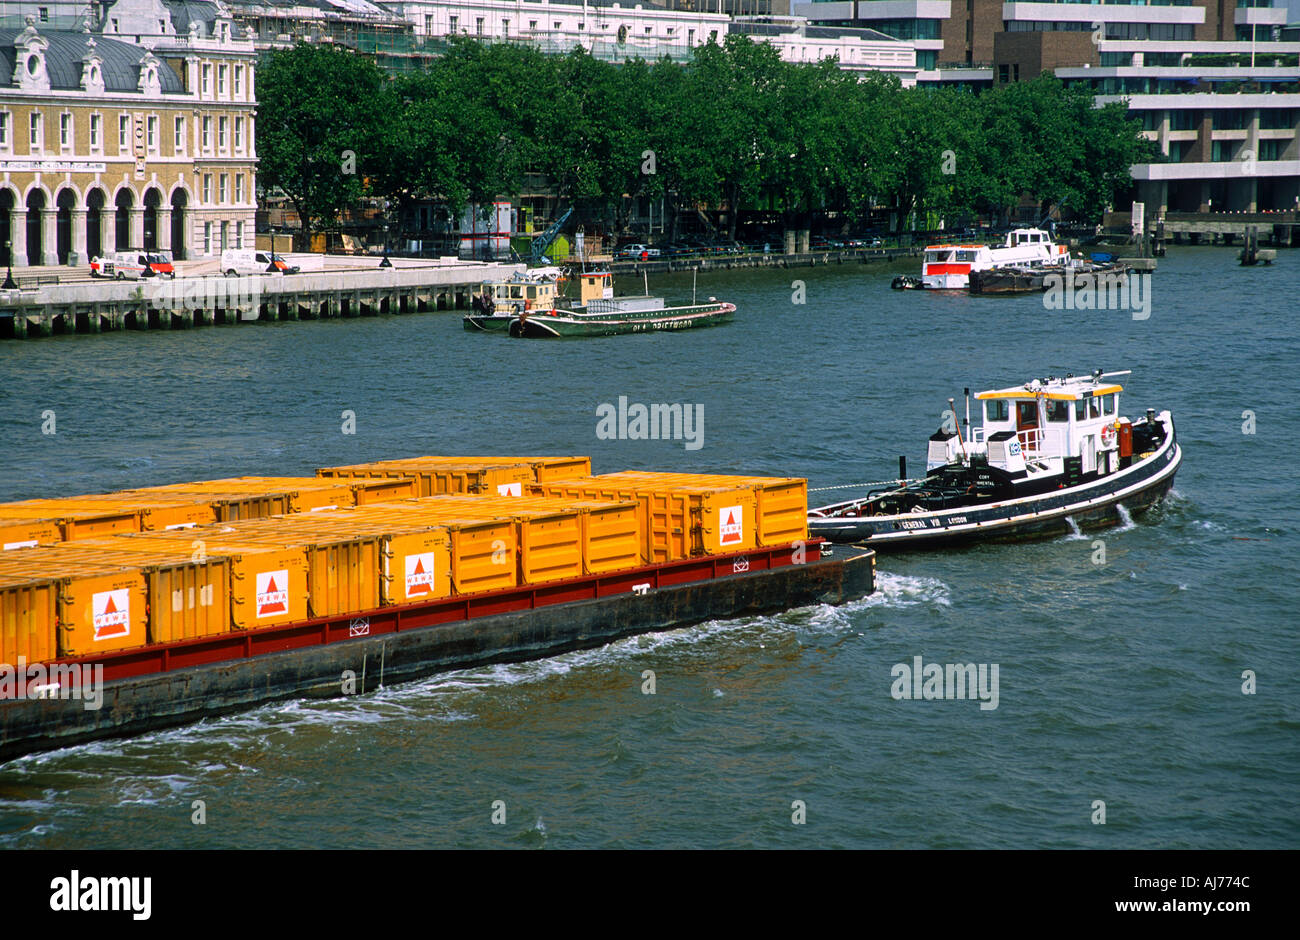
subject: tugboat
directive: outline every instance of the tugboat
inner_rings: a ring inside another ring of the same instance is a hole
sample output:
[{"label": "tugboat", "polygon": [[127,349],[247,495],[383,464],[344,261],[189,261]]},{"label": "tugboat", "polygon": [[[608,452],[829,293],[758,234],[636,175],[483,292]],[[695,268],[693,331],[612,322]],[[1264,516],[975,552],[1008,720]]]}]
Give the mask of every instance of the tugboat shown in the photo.
[{"label": "tugboat", "polygon": [[975,399],[983,403],[983,427],[971,432],[967,389],[965,435],[958,428],[951,398],[948,423],[930,437],[925,478],[906,479],[905,458],[900,458],[900,479],[877,486],[859,497],[809,511],[810,535],[841,543],[910,548],[1055,535],[1103,527],[1150,507],[1171,488],[1182,457],[1170,411],[1149,410],[1137,422],[1118,415],[1121,386],[1112,380],[1130,372],[1096,372],[1086,376],[1036,379],[1019,386],[976,393]]},{"label": "tugboat", "polygon": [[566,304],[558,289],[564,276],[516,276],[504,281],[483,283],[483,292],[472,301],[474,312],[463,317],[465,330],[508,333],[511,337],[532,338],[583,337],[711,326],[731,322],[736,306],[711,298],[707,303],[668,307],[662,298],[649,296],[613,297],[611,272],[595,271],[578,274],[579,302]]}]

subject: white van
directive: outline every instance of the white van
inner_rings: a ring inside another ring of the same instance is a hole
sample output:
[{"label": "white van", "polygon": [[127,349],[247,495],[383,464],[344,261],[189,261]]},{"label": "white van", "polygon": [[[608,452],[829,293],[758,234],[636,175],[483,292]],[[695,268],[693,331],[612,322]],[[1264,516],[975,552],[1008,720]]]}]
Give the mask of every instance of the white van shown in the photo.
[{"label": "white van", "polygon": [[92,259],[90,266],[91,277],[103,277],[119,279],[137,279],[156,276],[176,277],[175,270],[169,254],[165,252],[147,252],[138,250],[114,252]]},{"label": "white van", "polygon": [[273,255],[270,251],[251,249],[226,249],[221,255],[221,271],[228,277],[266,273],[292,274],[298,272],[298,267],[290,265],[283,256],[277,253]]}]

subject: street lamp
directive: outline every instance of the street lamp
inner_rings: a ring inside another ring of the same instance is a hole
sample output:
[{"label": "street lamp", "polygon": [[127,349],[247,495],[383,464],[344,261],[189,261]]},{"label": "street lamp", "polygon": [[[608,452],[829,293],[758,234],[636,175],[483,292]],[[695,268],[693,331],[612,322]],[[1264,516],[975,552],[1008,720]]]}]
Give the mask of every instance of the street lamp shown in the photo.
[{"label": "street lamp", "polygon": [[268,225],[271,237],[271,249],[267,273],[274,273],[278,270],[275,261],[275,243],[276,227],[273,225]]},{"label": "street lamp", "polygon": [[7,268],[7,274],[3,284],[0,284],[0,289],[9,290],[17,289],[18,286],[15,281],[12,274],[12,241],[7,239],[5,243],[8,263]]},{"label": "street lamp", "polygon": [[379,265],[380,268],[388,268],[393,267],[388,255],[388,242],[389,224],[388,220],[389,210],[389,203],[386,199],[383,204],[383,213],[384,221],[383,225],[384,255]]}]

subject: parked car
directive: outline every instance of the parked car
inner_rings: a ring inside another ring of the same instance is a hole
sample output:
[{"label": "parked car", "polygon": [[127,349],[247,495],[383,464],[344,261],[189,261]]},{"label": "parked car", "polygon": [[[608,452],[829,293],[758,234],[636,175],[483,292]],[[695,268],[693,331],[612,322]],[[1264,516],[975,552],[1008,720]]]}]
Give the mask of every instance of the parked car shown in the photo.
[{"label": "parked car", "polygon": [[615,256],[619,258],[638,260],[647,260],[653,258],[657,258],[661,256],[661,249],[644,244],[637,243],[625,246],[619,249]]},{"label": "parked car", "polygon": [[284,256],[267,251],[252,249],[226,249],[221,255],[221,272],[228,277],[243,275],[267,273],[293,274],[299,272],[299,267],[290,265]]},{"label": "parked car", "polygon": [[170,255],[164,252],[149,252],[135,250],[112,252],[92,259],[90,266],[91,277],[103,277],[119,279],[136,279],[160,276],[175,278],[176,274]]}]

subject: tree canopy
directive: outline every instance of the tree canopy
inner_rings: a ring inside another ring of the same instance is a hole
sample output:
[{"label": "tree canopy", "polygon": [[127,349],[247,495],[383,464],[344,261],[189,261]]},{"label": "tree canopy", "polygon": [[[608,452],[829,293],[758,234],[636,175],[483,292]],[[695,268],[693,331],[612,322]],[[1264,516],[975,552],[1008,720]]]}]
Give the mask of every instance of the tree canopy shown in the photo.
[{"label": "tree canopy", "polygon": [[447,53],[420,71],[388,79],[370,60],[335,48],[305,45],[271,54],[259,73],[259,156],[263,185],[283,189],[311,229],[327,225],[364,194],[398,200],[437,199],[458,215],[467,204],[510,198],[543,184],[562,200],[623,227],[632,196],[663,197],[673,209],[769,206],[792,219],[823,210],[861,218],[873,207],[890,207],[899,221],[920,210],[948,215],[1002,214],[1026,197],[1092,222],[1130,182],[1129,166],[1153,159],[1152,147],[1121,103],[1095,108],[1091,95],[1049,75],[976,93],[956,88],[904,88],[893,75],[847,73],[831,60],[809,65],[783,62],[773,46],[734,35],[696,47],[691,61],[611,64],[580,50],[552,57],[523,46],[454,39]]}]

